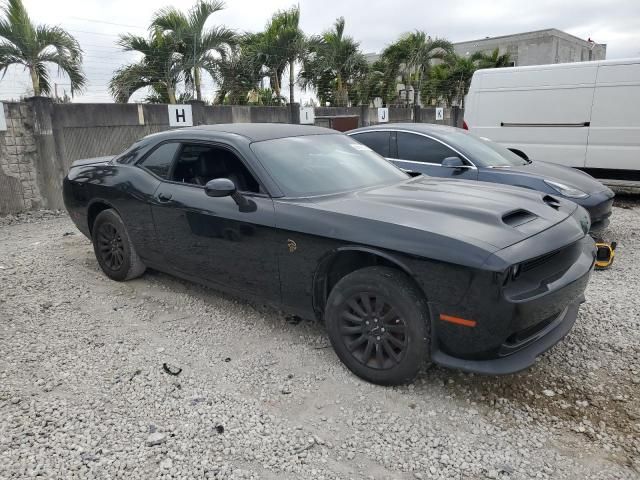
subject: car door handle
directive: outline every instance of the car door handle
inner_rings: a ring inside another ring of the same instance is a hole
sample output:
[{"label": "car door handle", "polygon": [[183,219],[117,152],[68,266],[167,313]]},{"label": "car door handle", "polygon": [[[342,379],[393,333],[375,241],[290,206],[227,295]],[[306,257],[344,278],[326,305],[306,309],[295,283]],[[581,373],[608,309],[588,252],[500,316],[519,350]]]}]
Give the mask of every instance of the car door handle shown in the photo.
[{"label": "car door handle", "polygon": [[167,202],[171,200],[172,196],[172,194],[170,193],[166,193],[162,192],[158,194],[158,198],[160,202]]}]

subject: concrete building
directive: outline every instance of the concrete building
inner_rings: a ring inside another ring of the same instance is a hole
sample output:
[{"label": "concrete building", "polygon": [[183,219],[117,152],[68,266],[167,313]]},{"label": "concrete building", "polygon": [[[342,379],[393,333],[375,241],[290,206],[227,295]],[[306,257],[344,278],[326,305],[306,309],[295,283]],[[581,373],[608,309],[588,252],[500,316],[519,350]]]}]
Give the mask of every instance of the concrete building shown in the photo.
[{"label": "concrete building", "polygon": [[598,44],[592,41],[585,40],[554,28],[515,34],[454,43],[455,52],[461,56],[469,56],[478,51],[489,53],[498,47],[500,54],[508,53],[514,66],[536,65],[597,60],[604,60],[606,56],[606,44]]},{"label": "concrete building", "polygon": [[[499,49],[500,54],[508,53],[515,66],[535,65],[574,62],[606,59],[606,44],[599,44],[589,40],[585,40],[557,29],[556,28],[521,33],[454,43],[455,52],[461,56],[469,56],[478,51],[491,53],[495,48]],[[380,58],[380,53],[366,53],[365,58],[369,63],[373,63]]]},{"label": "concrete building", "polygon": [[[500,54],[508,53],[513,66],[537,65],[586,61],[594,60],[604,60],[606,56],[606,44],[598,44],[590,40],[584,40],[557,29],[547,29],[522,33],[454,43],[455,53],[460,56],[468,57],[477,52],[492,53],[497,47]],[[415,100],[415,93],[410,85],[407,90],[403,84],[397,83],[397,97],[392,103],[402,105],[407,103],[412,105]],[[371,64],[380,59],[381,53],[365,53],[365,59]],[[440,60],[434,60],[433,64],[440,63]],[[402,79],[398,77],[398,82]]]}]

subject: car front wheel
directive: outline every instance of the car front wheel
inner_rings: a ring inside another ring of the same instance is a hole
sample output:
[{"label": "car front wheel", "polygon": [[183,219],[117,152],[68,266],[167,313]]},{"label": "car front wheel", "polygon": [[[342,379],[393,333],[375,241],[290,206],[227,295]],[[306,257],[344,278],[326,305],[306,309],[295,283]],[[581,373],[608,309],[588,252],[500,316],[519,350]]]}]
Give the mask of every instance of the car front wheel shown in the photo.
[{"label": "car front wheel", "polygon": [[143,274],[146,268],[137,254],[122,220],[116,211],[112,209],[106,209],[99,213],[95,220],[92,230],[92,237],[95,255],[101,268],[108,277],[117,281],[123,281],[138,277]]},{"label": "car front wheel", "polygon": [[401,271],[385,267],[367,267],[348,274],[337,283],[330,293],[325,311],[325,319],[331,343],[341,361],[355,374],[370,382],[383,385],[392,385],[410,382],[414,379],[429,353],[429,318],[426,300],[415,284]]}]

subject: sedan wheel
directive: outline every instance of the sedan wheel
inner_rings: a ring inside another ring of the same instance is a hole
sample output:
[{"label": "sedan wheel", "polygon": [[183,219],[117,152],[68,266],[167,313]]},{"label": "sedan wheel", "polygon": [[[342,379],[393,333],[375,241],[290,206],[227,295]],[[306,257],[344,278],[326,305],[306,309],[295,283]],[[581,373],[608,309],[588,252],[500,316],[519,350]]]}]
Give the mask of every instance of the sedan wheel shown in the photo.
[{"label": "sedan wheel", "polygon": [[325,311],[325,319],[330,339],[337,354],[344,364],[357,375],[370,382],[386,385],[406,383],[414,379],[428,354],[429,346],[429,329],[428,310],[424,296],[411,280],[401,271],[385,267],[367,267],[347,275],[338,282],[330,293]]}]

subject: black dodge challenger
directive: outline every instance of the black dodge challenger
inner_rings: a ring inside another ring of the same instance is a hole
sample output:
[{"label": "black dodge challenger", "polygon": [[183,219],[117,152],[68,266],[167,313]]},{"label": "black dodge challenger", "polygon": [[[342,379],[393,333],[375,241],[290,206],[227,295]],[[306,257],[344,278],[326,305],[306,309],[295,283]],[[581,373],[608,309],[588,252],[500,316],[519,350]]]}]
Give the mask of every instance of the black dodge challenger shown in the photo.
[{"label": "black dodge challenger", "polygon": [[590,217],[582,207],[551,195],[488,183],[425,177],[411,177],[363,145],[333,130],[301,125],[235,124],[180,129],[147,136],[116,157],[75,161],[64,181],[64,201],[74,223],[93,243],[96,257],[106,276],[121,281],[140,276],[147,267],[274,304],[302,317],[324,319],[336,355],[356,374],[373,383],[396,384],[413,380],[425,358],[448,367],[489,374],[504,374],[522,370],[569,332],[575,321],[594,262],[595,245],[588,234]]}]

